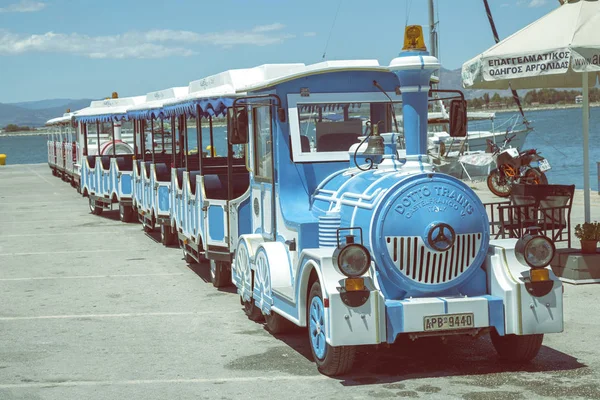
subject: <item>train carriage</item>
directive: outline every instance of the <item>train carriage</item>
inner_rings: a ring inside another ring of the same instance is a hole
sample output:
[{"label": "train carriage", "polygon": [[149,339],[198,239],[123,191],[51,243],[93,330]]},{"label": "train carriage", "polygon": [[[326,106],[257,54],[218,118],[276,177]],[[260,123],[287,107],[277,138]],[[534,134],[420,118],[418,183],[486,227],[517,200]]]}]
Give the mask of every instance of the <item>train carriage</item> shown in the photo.
[{"label": "train carriage", "polygon": [[48,163],[54,176],[59,176],[66,181],[71,181],[73,174],[72,143],[72,123],[71,119],[73,114],[69,110],[61,117],[52,119],[46,122],[46,126],[50,127],[51,131],[47,142],[48,148]]},{"label": "train carriage", "polygon": [[187,87],[175,87],[169,89],[148,93],[145,102],[139,105],[128,108],[127,113],[140,136],[139,145],[135,147],[134,184],[134,190],[133,205],[140,221],[146,231],[153,231],[157,224],[161,228],[163,244],[167,245],[172,243],[165,234],[165,230],[170,228],[170,193],[171,189],[170,168],[177,163],[177,151],[181,149],[176,138],[176,124],[174,119],[165,117],[162,107],[165,102],[183,96],[187,93]]},{"label": "train carriage", "polygon": [[66,123],[64,116],[60,117],[54,118],[46,122],[46,125],[50,127],[50,133],[48,137],[47,143],[48,157],[48,164],[54,176],[59,176],[57,168],[59,163],[58,152],[57,147],[61,146],[62,140],[62,127],[61,123]]},{"label": "train carriage", "polygon": [[73,123],[74,115],[69,109],[63,116],[49,120],[46,124],[52,130],[48,142],[48,164],[55,176],[59,176],[65,181],[71,183],[72,186],[78,187],[80,179],[80,170],[79,166],[80,160],[79,147],[79,143],[77,139],[77,132]]},{"label": "train carriage", "polygon": [[[171,234],[179,243],[188,262],[210,259],[212,283],[219,288],[230,283],[231,265],[239,233],[250,233],[249,173],[247,155],[243,145],[235,145],[231,143],[233,106],[236,99],[246,98],[245,93],[238,92],[236,88],[257,83],[293,72],[304,65],[298,64],[274,64],[253,68],[228,71],[190,83],[188,96],[165,103],[164,114],[178,120],[183,132],[184,159],[182,168],[174,168],[171,172]],[[194,139],[198,149],[198,153],[191,157],[188,150],[190,139]],[[207,152],[202,151],[208,143]]]},{"label": "train carriage", "polygon": [[83,143],[82,155],[84,155],[81,170],[81,182],[80,189],[83,195],[89,197],[89,206],[91,212],[98,215],[115,203],[119,205],[120,217],[123,222],[131,221],[133,217],[132,199],[133,191],[133,162],[135,142],[135,131],[130,129],[131,125],[126,120],[126,109],[145,101],[145,96],[119,98],[113,92],[113,98],[91,102],[90,107],[75,112],[75,119],[79,126],[80,132],[80,139]]},{"label": "train carriage", "polygon": [[[431,336],[489,334],[501,358],[520,362],[532,359],[539,352],[544,334],[563,331],[563,286],[548,267],[555,251],[552,241],[533,229],[520,239],[491,240],[486,212],[478,196],[462,181],[435,171],[427,155],[427,102],[439,94],[449,100],[451,136],[466,135],[466,103],[460,92],[431,90],[431,73],[440,67],[439,61],[426,52],[420,26],[408,26],[403,51],[386,67],[373,60],[333,61],[314,64],[278,64],[228,71],[189,84],[186,96],[174,95],[160,104],[128,105],[124,116],[123,109],[76,113],[86,132],[86,123],[134,118],[134,155],[141,148],[142,159],[135,163],[133,201],[143,214],[152,213],[153,218],[143,222],[153,228],[158,214],[152,202],[167,204],[157,185],[167,187],[169,212],[160,216],[163,242],[178,242],[188,263],[209,260],[213,284],[218,287],[233,284],[250,320],[263,320],[272,333],[283,333],[293,326],[306,327],[313,357],[322,373],[335,376],[351,370],[357,346],[392,343],[405,336],[414,339]],[[104,204],[111,204],[111,187],[96,170],[103,170],[101,157],[87,157],[82,175],[82,189]],[[145,135],[148,117],[154,137],[153,120],[160,122],[162,138],[167,120],[171,136],[171,152],[157,158],[153,137],[148,154]],[[195,140],[197,153],[190,149]]]}]

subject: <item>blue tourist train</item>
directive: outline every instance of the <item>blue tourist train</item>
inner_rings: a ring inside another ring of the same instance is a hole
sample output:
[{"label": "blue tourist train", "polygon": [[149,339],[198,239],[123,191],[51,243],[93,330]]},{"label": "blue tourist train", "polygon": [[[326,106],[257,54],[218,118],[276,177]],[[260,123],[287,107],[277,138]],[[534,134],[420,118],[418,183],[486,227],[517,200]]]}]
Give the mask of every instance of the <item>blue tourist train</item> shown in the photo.
[{"label": "blue tourist train", "polygon": [[[408,26],[403,51],[385,67],[373,60],[331,61],[314,64],[267,64],[255,68],[231,70],[191,82],[188,86],[168,89],[137,97],[105,99],[64,118],[78,130],[73,178],[95,215],[118,205],[123,222],[139,220],[146,231],[160,230],[163,245],[178,245],[188,263],[207,262],[214,287],[235,286],[245,313],[254,321],[264,320],[271,333],[283,333],[295,326],[306,327],[312,355],[321,373],[338,376],[353,368],[357,346],[392,343],[403,337],[489,334],[500,357],[514,361],[528,361],[538,354],[544,334],[563,331],[563,286],[548,267],[555,251],[552,241],[533,230],[519,239],[491,240],[486,210],[478,197],[463,181],[435,171],[426,154],[428,103],[434,93],[450,103],[450,135],[460,136],[466,133],[466,103],[460,92],[431,90],[431,73],[441,65],[426,51],[420,26]],[[49,142],[49,165],[55,169],[50,152],[55,146]]]}]

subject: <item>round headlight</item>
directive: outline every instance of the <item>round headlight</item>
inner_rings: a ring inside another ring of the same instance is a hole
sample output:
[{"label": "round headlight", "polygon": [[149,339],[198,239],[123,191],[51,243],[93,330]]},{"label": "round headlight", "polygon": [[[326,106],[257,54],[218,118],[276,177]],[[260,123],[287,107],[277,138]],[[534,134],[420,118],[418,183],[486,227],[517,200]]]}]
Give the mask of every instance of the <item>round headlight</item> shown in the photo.
[{"label": "round headlight", "polygon": [[533,268],[543,268],[550,264],[554,256],[555,251],[555,247],[552,241],[548,237],[540,235],[531,235],[527,234],[518,241],[515,247],[515,255],[520,262]]},{"label": "round headlight", "polygon": [[340,249],[337,255],[337,263],[339,268],[342,273],[349,277],[357,277],[363,275],[369,268],[371,259],[368,250],[363,246],[359,244],[349,244]]}]

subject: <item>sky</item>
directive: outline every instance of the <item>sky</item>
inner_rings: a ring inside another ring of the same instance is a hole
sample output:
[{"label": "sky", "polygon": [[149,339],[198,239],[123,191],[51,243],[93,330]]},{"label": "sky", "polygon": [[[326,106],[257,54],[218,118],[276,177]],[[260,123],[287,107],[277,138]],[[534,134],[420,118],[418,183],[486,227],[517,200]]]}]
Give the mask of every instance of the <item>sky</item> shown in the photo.
[{"label": "sky", "polygon": [[[387,65],[401,50],[405,25],[422,24],[428,42],[428,3],[424,0],[255,0],[0,0],[0,102],[7,103],[57,98],[102,98],[117,90],[120,97],[139,95],[175,86],[186,86],[189,82],[230,69],[246,68],[268,63],[314,63],[326,60],[361,59],[377,59],[381,65]],[[494,44],[482,0],[435,0],[441,61],[444,68],[454,69]],[[501,40],[559,6],[558,0],[488,0]]]}]

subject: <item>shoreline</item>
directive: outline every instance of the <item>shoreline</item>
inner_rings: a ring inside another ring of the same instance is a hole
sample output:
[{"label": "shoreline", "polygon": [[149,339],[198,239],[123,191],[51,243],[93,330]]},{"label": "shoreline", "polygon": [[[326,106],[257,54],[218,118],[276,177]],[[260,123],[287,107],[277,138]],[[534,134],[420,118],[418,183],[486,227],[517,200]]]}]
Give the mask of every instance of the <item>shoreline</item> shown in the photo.
[{"label": "shoreline", "polygon": [[[549,105],[529,106],[524,106],[523,109],[524,112],[535,111],[549,111],[567,109],[578,108],[582,108],[582,104],[547,104]],[[519,112],[518,107],[514,106],[508,108],[496,108],[484,109],[480,108],[476,109],[470,109],[470,111],[485,112],[493,112],[497,113],[512,112]],[[590,108],[600,107],[600,101],[595,103],[590,103]]]},{"label": "shoreline", "polygon": [[6,132],[0,133],[0,137],[6,137],[25,136],[39,136],[50,135],[51,133],[52,132],[40,131],[28,131],[26,132]]}]

